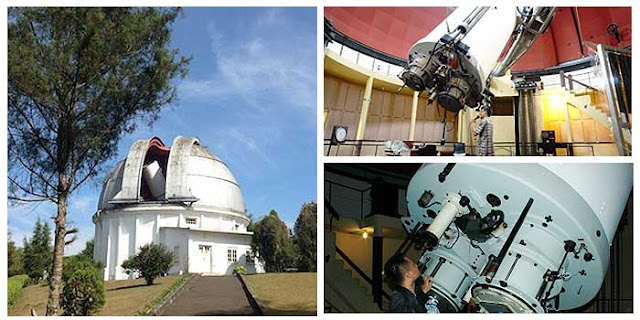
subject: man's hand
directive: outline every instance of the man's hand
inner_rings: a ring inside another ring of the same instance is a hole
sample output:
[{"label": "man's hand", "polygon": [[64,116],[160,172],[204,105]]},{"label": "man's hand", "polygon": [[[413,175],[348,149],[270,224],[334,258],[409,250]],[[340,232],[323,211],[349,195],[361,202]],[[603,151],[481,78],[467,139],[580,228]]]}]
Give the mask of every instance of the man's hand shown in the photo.
[{"label": "man's hand", "polygon": [[426,294],[431,288],[432,286],[432,280],[430,276],[429,275],[425,275],[424,277],[423,275],[423,284],[422,282],[421,287],[422,291]]}]

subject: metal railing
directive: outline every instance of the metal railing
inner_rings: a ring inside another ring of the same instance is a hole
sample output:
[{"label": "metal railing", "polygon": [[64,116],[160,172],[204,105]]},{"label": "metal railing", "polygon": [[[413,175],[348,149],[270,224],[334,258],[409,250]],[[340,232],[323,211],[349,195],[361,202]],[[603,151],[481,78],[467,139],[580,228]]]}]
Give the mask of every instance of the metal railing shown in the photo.
[{"label": "metal railing", "polygon": [[325,18],[324,24],[325,42],[325,48],[335,53],[341,57],[350,61],[362,67],[387,76],[396,77],[402,70],[407,63],[406,58],[400,58],[376,49],[358,41],[344,34],[335,28],[330,20]]},{"label": "metal railing", "polygon": [[[373,280],[347,256],[340,248],[336,246],[336,251],[343,261],[345,261],[351,268],[357,272],[359,276],[363,278],[369,285],[373,286]],[[390,295],[388,294],[383,290],[382,291],[382,296],[388,300],[390,300]]]},{"label": "metal railing", "polygon": [[[568,89],[569,91],[573,91],[574,89],[574,83],[576,83],[582,86],[586,89],[592,90],[592,91],[596,92],[600,91],[598,89],[576,79],[574,77],[572,74],[565,74],[565,72],[561,70],[559,73],[560,79],[560,83],[561,87]],[[590,72],[586,73],[589,78],[589,82],[590,80]]]},{"label": "metal railing", "polygon": [[[340,144],[332,145],[330,139],[324,139],[325,152],[325,156],[383,156],[387,155],[385,144],[388,140],[347,140]],[[610,142],[556,142],[556,149],[565,149],[567,156],[573,156],[577,154],[595,156],[595,146],[614,145],[614,143]],[[494,142],[494,147],[497,156],[514,156],[517,147],[514,142]],[[446,142],[442,144],[436,141],[403,141],[414,146],[435,145],[447,151],[445,155],[452,155],[453,151],[454,142]],[[531,156],[544,156],[545,154],[541,151],[542,143],[536,142],[534,143],[523,143],[517,144],[521,148],[526,148],[536,151]],[[476,154],[477,146],[473,145],[465,145],[465,151],[467,156],[472,156]],[[346,151],[341,153],[341,149]]]}]

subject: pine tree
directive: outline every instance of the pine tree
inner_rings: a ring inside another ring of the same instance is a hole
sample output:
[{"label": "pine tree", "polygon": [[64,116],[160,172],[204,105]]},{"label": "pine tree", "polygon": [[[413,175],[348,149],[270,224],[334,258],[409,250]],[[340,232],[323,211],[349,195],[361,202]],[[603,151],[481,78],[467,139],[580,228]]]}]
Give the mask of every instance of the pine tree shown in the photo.
[{"label": "pine tree", "polygon": [[16,246],[11,234],[9,232],[8,239],[8,252],[7,250],[8,256],[8,276],[11,277],[16,275],[20,275],[24,273],[23,256],[23,249]]},{"label": "pine tree", "polygon": [[51,229],[47,223],[42,223],[40,219],[38,218],[35,224],[33,233],[31,239],[25,239],[23,261],[24,269],[31,279],[38,281],[44,279],[46,273],[50,268],[52,258],[51,233]]},{"label": "pine tree", "polygon": [[16,203],[49,201],[56,205],[54,248],[53,263],[46,315],[58,315],[65,245],[69,243],[67,236],[74,231],[67,226],[68,201],[71,195],[86,182],[97,175],[102,164],[117,154],[117,146],[121,136],[134,131],[139,121],[154,122],[162,108],[177,100],[175,79],[186,75],[189,59],[181,56],[178,50],[171,48],[171,25],[179,15],[180,9],[172,8],[26,7],[10,7],[8,11],[8,160],[9,199]]}]

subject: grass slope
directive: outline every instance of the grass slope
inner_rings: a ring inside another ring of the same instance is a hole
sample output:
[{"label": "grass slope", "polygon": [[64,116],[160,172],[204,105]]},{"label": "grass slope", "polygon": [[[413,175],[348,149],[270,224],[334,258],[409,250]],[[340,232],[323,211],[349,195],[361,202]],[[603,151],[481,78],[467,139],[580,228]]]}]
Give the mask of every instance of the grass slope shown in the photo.
[{"label": "grass slope", "polygon": [[317,277],[316,273],[267,273],[263,274],[256,274],[244,276],[248,285],[253,293],[256,299],[261,304],[266,315],[315,315],[317,312]]},{"label": "grass slope", "polygon": [[[146,286],[144,279],[109,281],[105,282],[105,304],[98,315],[103,316],[118,316],[135,315],[145,311],[145,307],[158,296],[162,294],[164,290],[168,289],[179,276],[175,275],[156,279],[153,286]],[[35,285],[23,288],[19,297],[9,309],[7,313],[11,316],[29,316],[31,308],[35,308],[39,315],[44,315],[48,296],[48,286]]]}]

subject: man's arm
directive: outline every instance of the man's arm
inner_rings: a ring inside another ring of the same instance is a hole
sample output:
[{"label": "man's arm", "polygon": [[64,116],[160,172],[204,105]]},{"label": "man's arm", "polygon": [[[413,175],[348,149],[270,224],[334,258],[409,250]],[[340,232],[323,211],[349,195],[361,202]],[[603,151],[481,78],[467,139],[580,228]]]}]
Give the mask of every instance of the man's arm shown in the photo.
[{"label": "man's arm", "polygon": [[432,283],[430,277],[431,276],[423,276],[425,277],[418,278],[415,283],[415,288],[414,292],[416,296],[416,298],[420,304],[424,305],[428,299],[428,297],[426,294],[431,288],[432,287]]},{"label": "man's arm", "polygon": [[474,135],[478,135],[479,134],[483,131],[485,127],[487,122],[486,119],[482,119],[479,125],[475,128],[474,129]]}]

